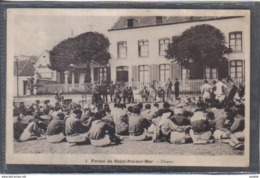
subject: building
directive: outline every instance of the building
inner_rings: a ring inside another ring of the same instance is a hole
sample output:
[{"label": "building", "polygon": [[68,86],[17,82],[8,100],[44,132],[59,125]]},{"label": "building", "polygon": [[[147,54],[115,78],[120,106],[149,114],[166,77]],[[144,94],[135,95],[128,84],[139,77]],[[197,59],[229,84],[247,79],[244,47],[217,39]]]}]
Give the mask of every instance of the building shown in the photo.
[{"label": "building", "polygon": [[109,51],[112,56],[107,65],[101,65],[96,62],[92,61],[89,68],[84,64],[75,65],[71,64],[68,71],[62,72],[53,71],[48,68],[49,62],[49,51],[44,51],[34,66],[37,72],[39,81],[51,81],[58,84],[52,85],[43,85],[37,90],[41,93],[52,93],[59,90],[70,93],[75,91],[84,92],[90,90],[90,83],[108,81],[106,82],[115,81],[139,88],[153,81],[159,86],[164,86],[169,78],[173,81],[177,78],[181,81],[181,92],[200,92],[200,87],[204,80],[191,81],[190,70],[174,62],[165,58],[165,51],[171,41],[172,36],[179,35],[189,28],[193,26],[204,24],[212,25],[220,30],[225,35],[227,46],[233,49],[233,52],[227,55],[228,63],[225,63],[224,67],[216,68],[205,67],[203,73],[207,79],[216,79],[219,77],[225,77],[230,76],[238,83],[244,83],[245,75],[245,62],[246,60],[244,40],[248,40],[248,34],[246,34],[245,18],[243,16],[209,17],[199,17],[191,16],[187,17],[181,16],[126,16],[118,18],[117,22],[108,30],[108,36],[110,43]]},{"label": "building", "polygon": [[38,80],[38,82],[43,84],[50,83],[60,83],[61,81],[61,74],[58,72],[49,68],[50,61],[49,52],[48,50],[44,50],[40,56],[39,55],[37,62],[36,60],[33,66],[34,66],[36,72],[35,76],[35,80]]},{"label": "building", "polygon": [[13,95],[16,96],[21,96],[30,95],[30,92],[28,88],[28,79],[34,76],[35,70],[31,61],[29,60],[18,60],[16,57],[16,59],[14,62],[14,78],[13,83],[14,81],[13,90]]},{"label": "building", "polygon": [[[132,83],[144,83],[152,81],[157,81],[162,84],[166,82],[169,78],[174,81],[176,77],[182,80],[189,80],[189,69],[186,69],[179,65],[164,58],[165,53],[172,36],[179,35],[192,26],[203,24],[209,24],[221,30],[225,35],[227,43],[233,50],[232,54],[227,55],[228,61],[226,76],[228,75],[235,79],[243,81],[245,77],[245,60],[250,60],[245,58],[243,42],[245,38],[245,26],[244,17],[240,16],[224,17],[184,17],[172,16],[168,17],[160,16],[126,16],[124,17],[120,17],[111,29],[109,29],[110,51],[112,58],[110,61],[111,71],[111,80]],[[206,67],[204,70],[207,78],[212,79],[218,78],[220,74],[219,69]]]}]

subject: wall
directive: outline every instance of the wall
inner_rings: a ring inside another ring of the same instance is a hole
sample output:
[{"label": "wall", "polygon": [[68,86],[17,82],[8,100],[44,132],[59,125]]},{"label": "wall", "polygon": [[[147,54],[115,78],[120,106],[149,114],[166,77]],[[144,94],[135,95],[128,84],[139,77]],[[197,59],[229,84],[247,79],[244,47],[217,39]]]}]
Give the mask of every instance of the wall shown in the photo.
[{"label": "wall", "polygon": [[[20,96],[24,96],[23,82],[26,81],[28,81],[26,80],[30,77],[28,76],[19,76],[18,79],[18,95]],[[13,96],[17,96],[17,76],[14,76],[14,78],[13,83],[14,81],[13,88]],[[29,91],[27,88],[26,95],[29,95]]]},{"label": "wall", "polygon": [[[209,21],[199,22],[184,23],[180,24],[168,25],[152,27],[132,29],[109,31],[109,38],[111,45],[109,50],[111,54],[112,59],[110,60],[111,68],[111,80],[116,80],[116,66],[129,66],[129,81],[132,77],[132,73],[131,66],[135,65],[154,64],[158,64],[169,63],[163,56],[159,56],[159,38],[171,38],[172,36],[179,35],[184,31],[192,26],[203,24],[207,24],[212,25],[219,29],[223,32],[226,37],[226,41],[228,45],[229,32],[236,31],[245,31],[244,22],[244,18],[235,18],[231,19],[226,19]],[[138,57],[138,40],[143,40],[149,40],[149,57]],[[127,41],[127,59],[117,59],[117,41]],[[246,60],[243,51],[240,53],[234,53],[226,56],[231,60],[236,59],[241,59]],[[244,42],[247,38],[243,32],[242,41]]]},{"label": "wall", "polygon": [[41,75],[41,79],[43,79],[53,81],[58,81],[58,79],[57,72],[54,70],[49,69],[48,66],[50,64],[50,60],[49,53],[50,52],[44,51],[41,55],[38,60],[35,64],[34,67],[37,72]]}]

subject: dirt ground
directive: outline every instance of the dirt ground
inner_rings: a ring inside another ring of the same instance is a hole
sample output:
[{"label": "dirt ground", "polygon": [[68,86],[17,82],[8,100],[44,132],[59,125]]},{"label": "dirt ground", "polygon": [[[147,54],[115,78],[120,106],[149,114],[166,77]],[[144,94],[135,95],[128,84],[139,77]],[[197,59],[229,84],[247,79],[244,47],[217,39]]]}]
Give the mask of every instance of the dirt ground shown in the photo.
[{"label": "dirt ground", "polygon": [[[42,153],[52,153],[65,154],[69,153],[76,154],[137,154],[172,155],[207,155],[205,156],[213,155],[243,155],[244,151],[233,150],[233,148],[227,144],[223,143],[217,143],[202,145],[193,145],[192,143],[186,144],[177,145],[166,142],[154,143],[151,141],[131,141],[126,135],[123,139],[122,144],[118,145],[114,145],[106,147],[95,147],[89,144],[83,145],[78,145],[69,147],[68,142],[64,142],[56,144],[49,143],[46,139],[37,140],[33,140],[25,142],[20,142],[14,141],[14,153],[36,153],[34,154]],[[30,104],[38,99],[42,102],[46,99],[50,99],[52,104],[55,102],[54,97],[50,96],[35,96],[33,97],[17,98],[13,100],[17,102],[23,101],[26,104]],[[71,96],[67,95],[64,99],[73,98],[74,102],[78,102],[82,99],[81,95],[77,95]],[[114,104],[110,104],[111,109]]]},{"label": "dirt ground", "polygon": [[131,141],[128,137],[124,137],[122,143],[123,144],[104,147],[95,147],[89,144],[83,145],[78,145],[69,147],[68,142],[64,142],[55,144],[50,143],[45,139],[37,140],[33,140],[25,142],[18,142],[14,141],[14,153],[50,153],[66,154],[70,153],[75,154],[144,154],[165,155],[163,154],[170,155],[199,155],[212,156],[219,155],[243,155],[244,151],[233,150],[228,144],[222,143],[217,143],[202,145],[195,145],[191,143],[187,144],[175,145],[177,144],[171,144],[167,142],[154,143],[151,141]]}]

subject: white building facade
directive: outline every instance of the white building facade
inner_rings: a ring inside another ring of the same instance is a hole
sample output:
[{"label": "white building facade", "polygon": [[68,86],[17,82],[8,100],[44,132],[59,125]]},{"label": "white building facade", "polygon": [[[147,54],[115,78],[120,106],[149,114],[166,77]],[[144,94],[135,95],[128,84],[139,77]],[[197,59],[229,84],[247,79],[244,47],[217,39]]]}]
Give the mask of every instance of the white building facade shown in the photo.
[{"label": "white building facade", "polygon": [[50,61],[49,51],[46,50],[42,52],[42,53],[39,57],[37,61],[35,62],[34,66],[36,73],[35,79],[38,80],[46,82],[57,83],[59,83],[61,79],[60,78],[60,73],[54,70],[49,69]]},{"label": "white building facade", "polygon": [[[211,17],[202,17],[198,18],[186,17],[169,17],[156,16],[152,17],[121,17],[113,27],[109,31],[109,39],[111,44],[110,51],[112,59],[110,60],[111,72],[111,80],[131,83],[138,82],[150,82],[155,80],[163,83],[169,79],[174,80],[178,78],[181,80],[189,80],[189,70],[182,67],[176,63],[172,63],[164,57],[167,48],[172,36],[179,35],[192,26],[204,24],[211,25],[221,30],[224,34],[226,38],[227,45],[233,49],[232,53],[226,56],[228,59],[228,69],[227,74],[233,78],[239,79],[243,81],[245,77],[245,60],[250,60],[245,58],[244,52],[243,39],[245,39],[245,26],[244,17],[225,17],[221,18]],[[218,78],[219,73],[218,69],[210,68],[206,68],[205,72],[207,79],[213,79]]]}]

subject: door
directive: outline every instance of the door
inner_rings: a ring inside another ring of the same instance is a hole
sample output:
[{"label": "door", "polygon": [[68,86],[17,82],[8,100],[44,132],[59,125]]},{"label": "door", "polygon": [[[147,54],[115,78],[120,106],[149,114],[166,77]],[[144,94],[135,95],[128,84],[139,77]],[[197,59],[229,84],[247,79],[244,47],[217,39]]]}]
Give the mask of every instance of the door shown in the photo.
[{"label": "door", "polygon": [[126,66],[119,66],[121,67],[117,67],[116,77],[118,82],[128,82],[128,67]]},{"label": "door", "polygon": [[28,82],[29,81],[23,81],[23,95],[27,95],[27,92],[28,88],[27,90]]}]

